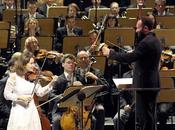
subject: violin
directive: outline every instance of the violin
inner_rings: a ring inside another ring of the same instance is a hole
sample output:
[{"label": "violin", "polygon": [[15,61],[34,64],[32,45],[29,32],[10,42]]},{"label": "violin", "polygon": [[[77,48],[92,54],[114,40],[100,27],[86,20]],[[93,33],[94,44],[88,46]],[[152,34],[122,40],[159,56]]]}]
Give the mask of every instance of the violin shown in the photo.
[{"label": "violin", "polygon": [[39,73],[35,72],[31,72],[31,71],[26,73],[25,75],[25,79],[32,82],[36,80],[38,78],[42,81],[48,82],[52,81],[53,77],[52,79],[53,73],[51,71],[45,70],[40,72],[42,73],[39,75]]},{"label": "violin", "polygon": [[56,51],[48,51],[44,49],[40,49],[36,55],[35,59],[38,60],[43,60],[47,55],[47,59],[49,59],[57,62],[61,60],[60,59],[64,56],[63,53],[59,53]]}]

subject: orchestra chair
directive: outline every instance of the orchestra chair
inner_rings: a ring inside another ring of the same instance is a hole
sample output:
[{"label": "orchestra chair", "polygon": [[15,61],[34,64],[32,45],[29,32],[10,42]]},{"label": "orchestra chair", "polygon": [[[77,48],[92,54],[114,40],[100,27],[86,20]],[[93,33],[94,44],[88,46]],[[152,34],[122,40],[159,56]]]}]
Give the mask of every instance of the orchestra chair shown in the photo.
[{"label": "orchestra chair", "polygon": [[118,27],[135,27],[137,20],[136,18],[118,18]]},{"label": "orchestra chair", "polygon": [[55,29],[54,31],[55,27],[54,29],[55,25],[55,21],[54,18],[38,18],[37,21],[38,19],[40,30],[40,35],[43,36],[54,36],[54,35]]},{"label": "orchestra chair", "polygon": [[162,45],[166,47],[170,46],[174,46],[175,40],[174,36],[175,32],[175,29],[155,29],[154,31],[156,35],[159,39],[161,41]]},{"label": "orchestra chair", "polygon": [[[103,20],[101,19],[103,19],[105,15],[107,15],[111,13],[110,8],[97,8],[97,21],[96,22],[99,22]],[[88,18],[94,22],[95,22],[96,19],[96,15],[95,17],[96,13],[96,9],[95,8],[91,8],[90,10],[89,8],[88,17]]]},{"label": "orchestra chair", "polygon": [[159,24],[161,28],[166,29],[172,29],[170,28],[174,29],[175,27],[175,23],[174,25],[175,21],[175,17],[173,16],[156,16],[156,20],[157,24]]},{"label": "orchestra chair", "polygon": [[52,6],[54,7],[50,7],[48,11],[48,18],[57,18],[61,16],[62,18],[62,16],[66,16],[67,14],[68,7],[66,6]]},{"label": "orchestra chair", "polygon": [[[127,8],[126,11],[126,17],[129,18],[135,18],[139,17],[140,9],[138,8]],[[146,16],[149,12],[152,12],[152,8],[142,8],[141,10],[141,14],[142,16]]]},{"label": "orchestra chair", "polygon": [[89,41],[89,37],[81,36],[76,37],[78,36],[66,36],[65,38],[64,36],[63,43],[63,53],[66,53],[64,54],[68,53],[76,55],[77,53],[78,52],[83,49],[87,46],[90,46]]},{"label": "orchestra chair", "polygon": [[[52,50],[53,38],[54,37],[48,36],[38,36],[40,37],[35,37],[37,38],[39,43],[40,49],[46,49],[48,51]],[[25,41],[27,37],[22,37],[21,40],[21,51],[23,51],[25,43]]]},{"label": "orchestra chair", "polygon": [[[6,21],[11,22],[12,25],[16,25],[16,18],[15,20],[16,14],[16,9],[7,9],[3,11],[3,21]],[[17,15],[21,15],[26,13],[29,11],[26,9],[21,9],[23,10],[19,9],[17,11]]]},{"label": "orchestra chair", "polygon": [[9,29],[0,29],[0,40],[1,38],[0,43],[0,49],[4,49],[8,47],[9,40],[10,34]]},{"label": "orchestra chair", "polygon": [[83,36],[88,36],[89,31],[93,29],[93,22],[91,20],[87,19],[81,20],[83,19],[76,19],[76,26],[81,28],[83,31]]}]

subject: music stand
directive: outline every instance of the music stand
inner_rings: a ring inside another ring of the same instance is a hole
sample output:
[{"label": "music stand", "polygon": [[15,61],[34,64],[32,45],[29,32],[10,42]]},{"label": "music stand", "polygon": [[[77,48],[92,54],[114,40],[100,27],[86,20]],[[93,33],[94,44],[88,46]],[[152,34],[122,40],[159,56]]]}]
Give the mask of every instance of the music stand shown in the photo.
[{"label": "music stand", "polygon": [[121,90],[122,90],[128,87],[128,85],[131,85],[133,81],[133,79],[131,78],[116,78],[118,79],[113,79],[114,84],[115,84],[119,91],[118,98],[118,103],[117,107],[118,115],[117,126],[117,130],[120,130],[120,94]]},{"label": "music stand", "polygon": [[[139,8],[127,8],[126,13],[126,17],[129,18],[137,18],[140,11]],[[146,16],[149,12],[152,12],[152,8],[142,8],[141,11],[142,16]]]},{"label": "music stand", "polygon": [[90,46],[89,41],[88,43],[89,39],[88,37],[79,36],[81,37],[73,36],[66,36],[65,38],[64,36],[63,43],[63,53],[66,53],[75,54],[76,56],[77,52],[78,52],[83,49],[85,48],[83,47]]},{"label": "music stand", "polygon": [[84,105],[90,105],[95,96],[97,92],[102,89],[102,86],[101,85],[98,85],[94,86],[77,86],[79,87],[75,86],[76,87],[72,86],[65,90],[63,94],[63,98],[74,91],[79,90],[79,91],[63,102],[62,102],[56,106],[64,108],[67,107],[78,106],[80,110],[79,111],[81,116],[82,116],[80,121],[80,126],[81,130],[83,130],[84,125],[83,122],[83,109]]},{"label": "music stand", "polygon": [[1,38],[0,43],[0,49],[7,48],[9,40],[9,30],[0,30],[0,40]]},{"label": "music stand", "polygon": [[40,28],[40,32],[41,36],[53,36],[54,35],[54,31],[55,27],[54,29],[55,25],[54,27],[55,22],[53,18],[37,18],[37,19],[39,23]]},{"label": "music stand", "polygon": [[97,8],[97,10],[95,8],[91,8],[90,10],[89,8],[88,18],[93,21],[95,21],[96,16],[95,18],[96,10],[97,12],[97,23],[99,21],[103,21],[101,20],[105,17],[103,16],[110,14],[111,10],[110,12],[110,8]]},{"label": "music stand", "polygon": [[175,19],[174,16],[156,16],[156,21],[158,25],[160,25],[161,28],[175,28],[175,24],[173,23],[175,23]]},{"label": "music stand", "polygon": [[[135,35],[135,30],[132,28],[107,28],[109,29],[105,29],[104,36],[104,42],[110,46],[112,45],[107,41],[111,41],[110,42],[115,44],[119,46],[123,46],[128,45],[132,46],[134,45]],[[112,34],[114,35],[111,35]]]},{"label": "music stand", "polygon": [[[15,25],[16,20],[15,22],[16,13],[16,9],[7,9],[3,11],[3,21],[7,21],[11,22],[12,25]],[[21,15],[21,10],[23,15],[24,14],[28,12],[28,9],[17,9],[17,15]]]},{"label": "music stand", "polygon": [[106,57],[104,56],[92,56],[90,57],[94,57],[96,61],[96,63],[92,64],[92,67],[99,69],[102,74],[104,75],[105,71],[106,63]]},{"label": "music stand", "polygon": [[137,20],[136,18],[118,18],[119,27],[135,27]]},{"label": "music stand", "polygon": [[0,21],[0,29],[5,30],[10,30],[11,24],[10,22],[6,21]]},{"label": "music stand", "polygon": [[52,6],[54,7],[50,7],[48,10],[48,18],[57,18],[61,16],[66,16],[67,14],[68,7],[66,6]]},{"label": "music stand", "polygon": [[156,35],[165,47],[170,46],[174,46],[175,41],[173,33],[174,35],[175,33],[175,29],[156,29],[153,31],[157,34]]},{"label": "music stand", "polygon": [[88,36],[89,30],[92,30],[93,28],[93,22],[91,20],[87,19],[81,20],[83,19],[76,19],[76,26],[80,27],[83,31],[83,36]]},{"label": "music stand", "polygon": [[[132,28],[107,28],[109,29],[105,29],[104,36],[104,42],[110,46],[114,46],[113,45],[108,43],[111,43],[116,44],[117,47],[119,47],[119,51],[121,51],[120,46],[122,49],[122,47],[127,45],[132,46],[134,45],[135,35],[135,30]],[[119,65],[119,77],[122,77],[121,64],[120,62]]]},{"label": "music stand", "polygon": [[[164,77],[162,73],[163,78],[162,76],[160,79],[160,86],[161,84],[160,88],[161,88],[158,96],[157,97],[157,103],[174,103],[175,101],[175,93],[174,82],[173,77],[166,77],[166,75],[165,73]],[[171,123],[173,124],[173,118],[171,118]],[[173,127],[173,125],[171,126]]]},{"label": "music stand", "polygon": [[160,77],[160,81],[161,87],[160,92],[157,98],[157,102],[172,102],[170,103],[175,102],[175,93],[174,82],[173,78],[169,77],[162,77],[161,79]]},{"label": "music stand", "polygon": [[[49,36],[44,36],[46,37],[43,36],[39,36],[41,37],[36,37],[39,43],[41,49],[45,49],[49,51],[52,50],[53,37]],[[21,40],[21,49],[19,50],[23,51],[25,43],[25,40],[28,38],[26,37],[22,37]]]}]

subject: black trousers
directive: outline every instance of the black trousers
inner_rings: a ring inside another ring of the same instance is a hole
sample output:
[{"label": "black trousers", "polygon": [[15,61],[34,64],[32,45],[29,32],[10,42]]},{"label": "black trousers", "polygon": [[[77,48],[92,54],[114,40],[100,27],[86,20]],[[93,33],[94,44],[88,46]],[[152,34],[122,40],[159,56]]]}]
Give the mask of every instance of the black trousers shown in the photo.
[{"label": "black trousers", "polygon": [[156,130],[156,120],[155,116],[156,108],[155,110],[156,106],[156,101],[157,93],[159,92],[155,91],[137,91],[136,94],[136,122],[137,130]]}]

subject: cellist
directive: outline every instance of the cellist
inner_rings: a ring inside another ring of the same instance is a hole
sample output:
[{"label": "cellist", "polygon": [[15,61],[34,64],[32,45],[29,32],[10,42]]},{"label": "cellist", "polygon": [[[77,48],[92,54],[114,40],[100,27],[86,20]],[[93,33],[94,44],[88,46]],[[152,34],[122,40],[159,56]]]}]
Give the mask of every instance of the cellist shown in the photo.
[{"label": "cellist", "polygon": [[[60,94],[63,94],[66,89],[74,84],[74,85],[78,83],[77,78],[74,72],[75,72],[76,64],[76,59],[74,55],[70,54],[65,54],[61,60],[62,66],[64,70],[64,71],[59,77],[58,75],[58,79],[54,85],[53,90],[50,92],[49,97],[51,99],[55,97]],[[62,127],[60,123],[61,117],[63,113],[63,112],[67,111],[65,109],[61,109],[57,107],[57,104],[59,100],[58,98],[54,100],[50,103],[50,110],[52,114],[52,120],[53,124],[52,126],[52,130],[61,130],[61,126]],[[67,120],[66,124],[72,126],[71,130],[73,130],[75,128],[75,124],[70,124],[69,120],[68,122]]]},{"label": "cellist", "polygon": [[[96,62],[93,58],[91,60],[89,53],[83,50],[79,52],[78,52],[77,56],[78,62],[78,66],[79,66],[76,71],[76,75],[80,76],[78,78],[84,86],[89,85],[104,85],[103,90],[100,91],[108,90],[109,86],[108,82],[106,80],[103,76],[99,69],[92,67],[92,64]],[[94,112],[91,114],[95,116],[96,122],[96,129],[100,130],[104,130],[104,119],[105,117],[104,108],[102,104],[103,102],[102,98],[99,100],[100,99],[96,100],[96,101],[94,105]]]}]

